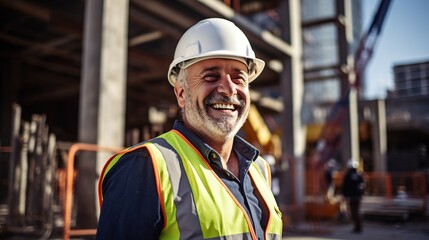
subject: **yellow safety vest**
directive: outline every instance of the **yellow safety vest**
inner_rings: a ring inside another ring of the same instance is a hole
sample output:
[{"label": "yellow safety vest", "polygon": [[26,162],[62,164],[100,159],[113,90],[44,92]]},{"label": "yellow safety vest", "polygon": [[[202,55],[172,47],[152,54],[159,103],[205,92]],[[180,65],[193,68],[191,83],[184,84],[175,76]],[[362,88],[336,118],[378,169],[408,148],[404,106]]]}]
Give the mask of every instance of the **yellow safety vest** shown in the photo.
[{"label": "yellow safety vest", "polygon": [[[99,187],[100,205],[102,201],[102,182],[107,173],[118,160],[127,152],[143,147],[147,148],[153,162],[156,184],[164,220],[164,224],[160,239],[257,239],[250,219],[246,212],[201,154],[181,133],[175,130],[171,130],[157,138],[126,150],[114,156],[107,162],[100,178]],[[259,200],[265,204],[262,210],[269,209],[263,214],[268,217],[265,229],[265,239],[281,239],[282,233],[282,216],[270,188],[270,183],[265,179],[270,179],[269,172],[269,167],[262,158],[258,158],[249,168],[249,173],[255,188],[259,194]]]}]

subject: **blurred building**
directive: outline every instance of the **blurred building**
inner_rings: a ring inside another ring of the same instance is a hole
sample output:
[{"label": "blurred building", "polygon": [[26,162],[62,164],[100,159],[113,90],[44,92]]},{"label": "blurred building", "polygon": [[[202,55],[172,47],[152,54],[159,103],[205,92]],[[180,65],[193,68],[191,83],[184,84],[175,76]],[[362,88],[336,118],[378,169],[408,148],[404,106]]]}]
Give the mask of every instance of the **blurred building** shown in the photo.
[{"label": "blurred building", "polygon": [[[427,153],[429,146],[429,96],[428,92],[429,78],[429,65],[427,61],[396,65],[393,67],[394,89],[389,90],[388,94],[386,99],[363,101],[360,104],[360,135],[361,155],[364,161],[365,171],[410,172],[416,171],[421,172],[428,172],[429,168],[429,157]],[[381,157],[375,157],[374,152],[381,152]]]},{"label": "blurred building", "polygon": [[429,147],[429,61],[416,62],[405,64],[398,64],[393,67],[394,85],[394,89],[389,92],[386,101],[386,115],[388,143],[388,167],[390,171],[427,171],[429,175],[429,157],[428,153]]}]

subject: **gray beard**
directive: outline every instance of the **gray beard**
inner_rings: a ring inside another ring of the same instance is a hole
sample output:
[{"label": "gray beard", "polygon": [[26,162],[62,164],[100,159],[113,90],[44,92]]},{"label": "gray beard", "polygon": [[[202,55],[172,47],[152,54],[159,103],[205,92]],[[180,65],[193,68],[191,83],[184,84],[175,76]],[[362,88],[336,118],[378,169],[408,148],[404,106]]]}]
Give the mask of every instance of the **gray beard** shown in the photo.
[{"label": "gray beard", "polygon": [[249,110],[248,108],[240,115],[235,123],[231,123],[229,117],[225,116],[215,119],[209,116],[206,109],[199,108],[199,105],[193,104],[190,100],[190,93],[191,92],[187,91],[187,102],[184,110],[184,114],[187,120],[191,126],[201,134],[206,137],[212,139],[218,139],[224,141],[233,138],[237,133],[243,125],[247,118]]}]

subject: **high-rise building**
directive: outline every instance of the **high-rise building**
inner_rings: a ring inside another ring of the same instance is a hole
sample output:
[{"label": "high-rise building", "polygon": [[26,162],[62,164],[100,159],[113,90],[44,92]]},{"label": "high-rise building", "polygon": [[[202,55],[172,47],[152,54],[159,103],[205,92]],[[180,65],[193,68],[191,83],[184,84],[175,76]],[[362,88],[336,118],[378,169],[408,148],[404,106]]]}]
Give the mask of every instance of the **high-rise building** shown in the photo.
[{"label": "high-rise building", "polygon": [[419,62],[407,64],[401,64],[393,66],[394,78],[394,84],[395,88],[390,92],[389,91],[388,97],[401,97],[418,96],[429,95],[429,61],[422,61],[424,62]]}]

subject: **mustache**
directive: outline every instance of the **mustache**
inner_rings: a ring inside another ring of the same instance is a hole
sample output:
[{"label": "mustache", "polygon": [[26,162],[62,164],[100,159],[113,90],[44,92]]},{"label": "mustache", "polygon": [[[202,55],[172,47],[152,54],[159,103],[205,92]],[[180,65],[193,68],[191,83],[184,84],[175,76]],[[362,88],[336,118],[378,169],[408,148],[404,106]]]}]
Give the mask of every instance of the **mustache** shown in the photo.
[{"label": "mustache", "polygon": [[233,97],[228,97],[217,93],[213,93],[206,97],[205,101],[203,102],[207,105],[213,104],[215,103],[219,103],[232,104],[240,107],[243,108],[245,107],[245,100],[241,97],[237,95],[231,96]]}]

